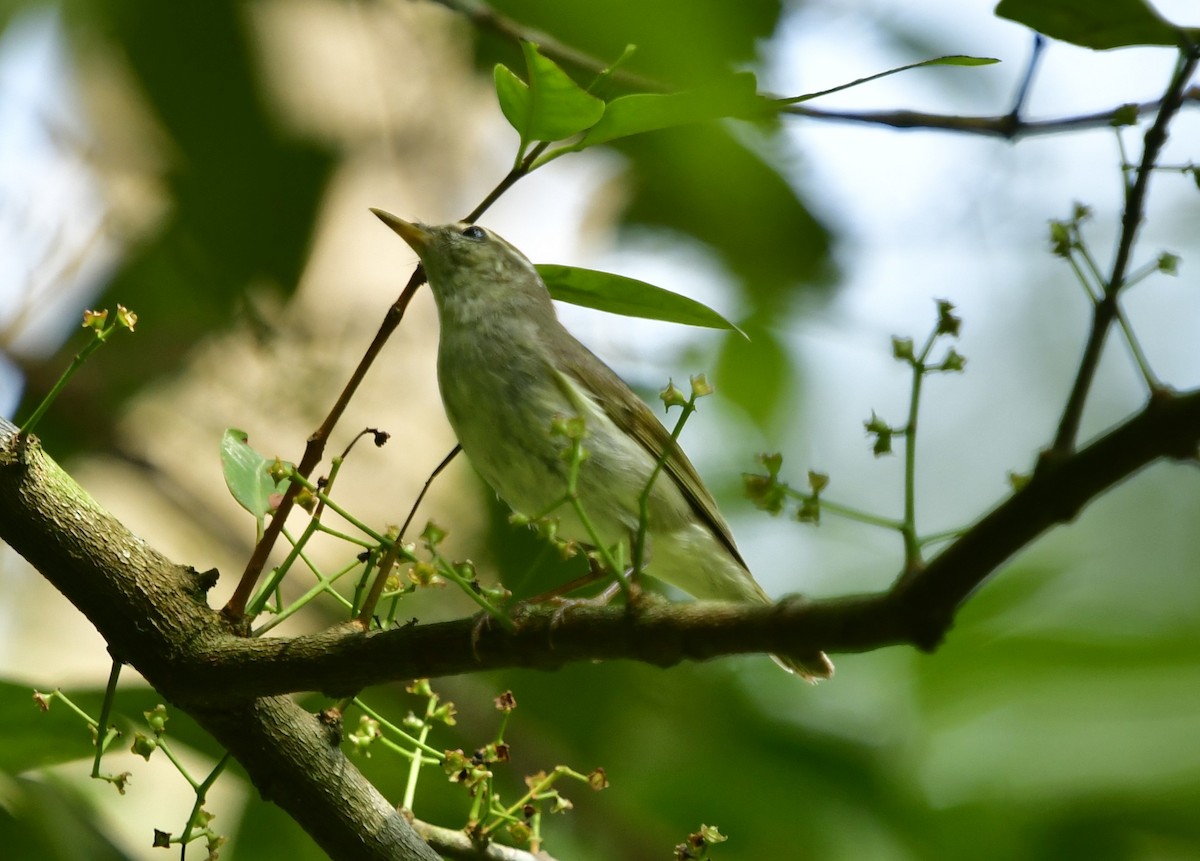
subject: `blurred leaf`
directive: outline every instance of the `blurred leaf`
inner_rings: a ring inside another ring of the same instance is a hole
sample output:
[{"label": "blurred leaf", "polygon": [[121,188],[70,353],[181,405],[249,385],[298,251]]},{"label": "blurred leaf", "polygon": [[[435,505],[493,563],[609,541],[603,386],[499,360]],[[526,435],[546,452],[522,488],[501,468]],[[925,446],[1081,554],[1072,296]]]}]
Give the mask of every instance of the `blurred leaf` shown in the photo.
[{"label": "blurred leaf", "polygon": [[797,382],[793,372],[792,359],[774,333],[753,321],[744,324],[750,339],[726,338],[719,355],[714,375],[722,397],[743,409],[758,428],[771,432],[778,427],[777,423],[790,414],[792,399],[797,396]]},{"label": "blurred leaf", "polygon": [[[306,260],[316,214],[332,164],[331,153],[284,133],[265,98],[256,46],[250,38],[250,18],[243,3],[227,0],[181,5],[108,0],[96,3],[68,3],[64,8],[68,26],[81,44],[117,51],[170,143],[159,156],[166,165],[165,183],[172,207],[162,228],[140,246],[129,249],[96,307],[115,307],[117,301],[137,311],[143,320],[135,346],[106,352],[101,362],[89,363],[65,394],[61,419],[41,432],[53,451],[85,445],[97,449],[107,444],[116,406],[154,380],[177,371],[187,351],[201,338],[229,326],[246,287],[254,283],[290,295]],[[71,356],[70,346],[58,355],[30,369],[28,398],[35,400],[49,387]]]},{"label": "blurred leaf", "polygon": [[33,700],[33,687],[0,680],[0,723],[5,727],[4,742],[0,746],[0,772],[17,774],[33,769],[94,756],[94,748],[87,724],[81,718],[59,703],[52,704],[49,711],[43,713]]},{"label": "blurred leaf", "polygon": [[741,331],[737,326],[709,307],[693,299],[636,279],[605,272],[570,266],[540,264],[536,266],[554,299],[611,313],[702,327]]},{"label": "blurred leaf", "polygon": [[[4,857],[12,859],[36,859],[40,861],[129,861],[133,857],[126,854],[97,827],[99,817],[81,801],[79,794],[62,785],[22,778],[12,778],[0,773],[0,846],[4,846]],[[147,825],[147,846],[150,831]]]},{"label": "blurred leaf", "polygon": [[1193,29],[1185,31],[1161,17],[1155,9],[1143,0],[1032,0],[1001,0],[995,11],[998,16],[1016,21],[1050,37],[1097,50],[1104,50],[1135,45],[1179,45],[1185,36],[1190,41],[1195,41],[1200,33]]},{"label": "blurred leaf", "polygon": [[607,105],[600,121],[590,128],[580,143],[580,147],[592,146],[622,137],[724,117],[751,116],[762,113],[766,104],[758,95],[756,77],[750,73],[739,73],[727,80],[700,88],[667,94],[640,93],[616,98]]},{"label": "blurred leaf", "polygon": [[[626,66],[630,71],[657,79],[674,90],[726,77],[732,69],[758,58],[758,40],[770,38],[781,15],[780,0],[748,0],[734,4],[723,0],[658,0],[652,4],[633,0],[608,0],[603,4],[547,3],[542,0],[498,0],[490,5],[526,27],[552,34],[561,42],[607,62],[621,56],[629,43],[639,47]],[[496,59],[515,58],[515,50],[510,41],[481,30],[479,46],[490,66]]]},{"label": "blurred leaf", "polygon": [[229,861],[241,861],[265,859],[288,859],[292,861],[324,861],[328,857],[291,817],[275,805],[253,794],[247,800],[238,823],[237,830],[231,837],[228,851],[222,850],[222,858],[228,857]]},{"label": "blurred leaf", "polygon": [[760,311],[782,309],[797,288],[829,277],[829,236],[824,226],[811,214],[776,165],[769,163],[719,123],[705,123],[622,139],[613,145],[629,156],[631,201],[624,216],[628,223],[669,228],[697,238],[709,245],[743,284]]},{"label": "blurred leaf", "polygon": [[276,482],[269,472],[275,463],[275,459],[267,459],[248,445],[248,436],[245,431],[231,428],[224,432],[221,442],[221,459],[224,478],[230,493],[241,506],[255,516],[260,523],[275,506],[272,500],[272,496],[286,492],[287,480]]},{"label": "blurred leaf", "polygon": [[[84,720],[60,702],[52,702],[49,711],[43,713],[32,700],[33,686],[0,680],[0,720],[5,728],[4,740],[0,747],[0,771],[15,774],[42,767],[92,758],[94,750],[88,726]],[[162,696],[148,688],[123,688],[118,691],[112,722],[125,730],[135,723],[140,727],[144,724],[142,713],[163,702]],[[172,708],[168,733],[172,739],[188,745],[215,759],[223,753],[222,749],[182,711]],[[66,692],[73,703],[98,720],[104,689],[73,689]]]}]

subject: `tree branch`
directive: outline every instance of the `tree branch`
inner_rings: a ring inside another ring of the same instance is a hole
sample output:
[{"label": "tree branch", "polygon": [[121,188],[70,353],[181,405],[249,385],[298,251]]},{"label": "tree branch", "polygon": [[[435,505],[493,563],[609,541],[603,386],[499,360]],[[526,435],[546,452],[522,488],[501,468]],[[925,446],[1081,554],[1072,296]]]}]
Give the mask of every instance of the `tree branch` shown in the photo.
[{"label": "tree branch", "polygon": [[342,754],[338,744],[339,726],[325,725],[287,698],[242,699],[235,704],[197,706],[188,676],[178,671],[225,640],[236,639],[222,619],[204,603],[205,592],[216,582],[216,572],[202,573],[171,563],[105,511],[31,441],[21,446],[11,423],[0,419],[0,536],[57,587],[97,628],[115,656],[135,667],[167,700],[184,708],[238,759],[259,791],[290,814],[334,860],[436,861],[437,856],[414,832],[409,824]]},{"label": "tree branch", "polygon": [[[341,695],[383,682],[513,667],[555,669],[574,661],[632,659],[663,666],[745,652],[801,656],[815,651],[859,652],[906,642],[931,651],[940,643],[959,608],[979,586],[1013,556],[1053,526],[1072,520],[1088,502],[1157,459],[1195,459],[1200,441],[1200,389],[1181,395],[1158,393],[1139,414],[1068,458],[1046,458],[1029,483],[1003,502],[923,568],[907,572],[887,592],[810,602],[795,597],[767,606],[698,602],[682,604],[648,601],[631,609],[583,607],[561,614],[547,607],[528,607],[517,614],[515,630],[479,625],[472,619],[370,632],[346,624],[309,637],[248,639],[231,635],[210,610],[188,597],[182,610],[176,606],[185,584],[149,598],[108,593],[103,600],[76,600],[75,594],[91,579],[119,579],[128,562],[114,558],[89,565],[89,575],[46,573],[90,617],[114,647],[172,699],[200,715],[222,704],[306,690]],[[39,566],[48,563],[13,540],[11,533],[30,530],[29,522],[41,517],[36,511],[8,503],[2,508],[4,537]],[[10,499],[12,467],[0,472],[0,504]],[[130,641],[124,630],[136,622],[159,633]],[[104,601],[126,604],[118,624],[109,623]],[[50,541],[61,526],[39,526],[40,542]],[[92,540],[109,543],[110,524]],[[162,579],[162,571],[150,568],[145,576]],[[138,580],[133,589],[154,589]]]},{"label": "tree branch", "polygon": [[1124,286],[1130,257],[1137,232],[1142,222],[1150,178],[1157,166],[1158,157],[1166,141],[1170,122],[1183,104],[1183,90],[1195,71],[1200,52],[1180,55],[1175,71],[1163,97],[1156,119],[1145,134],[1142,159],[1132,185],[1126,185],[1126,199],[1122,217],[1122,227],[1112,270],[1100,298],[1093,306],[1092,324],[1075,379],[1061,418],[1052,449],[1056,455],[1066,455],[1074,447],[1087,397],[1098,366],[1107,334],[1119,312],[1119,294]]},{"label": "tree branch", "polygon": [[[905,130],[933,130],[1000,138],[1011,140],[1025,137],[1091,129],[1111,126],[1115,119],[1128,117],[1131,111],[1138,117],[1162,109],[1162,99],[1127,105],[1092,113],[1041,120],[1024,120],[1010,113],[993,116],[965,116],[940,114],[903,110],[879,111],[846,111],[821,109],[798,104],[786,107],[781,112],[817,120],[876,125]],[[1200,103],[1200,88],[1194,87],[1183,93],[1182,103]]]},{"label": "tree branch", "polygon": [[237,758],[264,796],[290,813],[334,859],[433,859],[437,857],[339,749],[340,725],[323,721],[278,694],[302,690],[344,692],[386,681],[518,666],[553,669],[571,661],[633,659],[660,665],[748,652],[803,656],[814,651],[859,652],[905,642],[930,651],[942,640],[960,606],[1002,564],[1052,526],[1072,520],[1087,503],[1152,462],[1165,458],[1195,460],[1200,444],[1200,389],[1180,395],[1159,391],[1138,415],[1067,458],[1048,458],[1027,483],[923,568],[905,573],[888,592],[812,602],[792,597],[774,605],[648,602],[632,608],[581,608],[560,616],[548,608],[532,608],[519,615],[515,631],[476,626],[472,619],[369,633],[341,628],[295,639],[243,639],[203,601],[216,576],[170,563],[103,510],[31,441],[20,446],[13,425],[0,421],[0,537],[27,559],[93,622],[117,656],[134,666],[165,698],[186,710]]}]

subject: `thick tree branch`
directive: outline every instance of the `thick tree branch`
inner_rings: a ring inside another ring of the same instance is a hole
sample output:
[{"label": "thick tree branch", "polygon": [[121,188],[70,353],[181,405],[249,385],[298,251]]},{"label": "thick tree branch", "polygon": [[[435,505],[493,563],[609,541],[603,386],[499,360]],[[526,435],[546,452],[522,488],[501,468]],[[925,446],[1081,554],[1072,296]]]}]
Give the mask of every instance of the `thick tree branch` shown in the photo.
[{"label": "thick tree branch", "polygon": [[291,814],[334,859],[389,859],[393,861],[436,861],[437,855],[417,836],[408,823],[340,752],[337,726],[327,726],[287,698],[245,699],[233,705],[196,708],[189,677],[178,670],[233,636],[221,618],[204,604],[204,591],[215,582],[215,571],[205,575],[172,563],[110,516],[32,442],[20,446],[13,425],[0,419],[0,537],[50,580],[98,629],[116,656],[134,666],[166,699],[184,708],[237,758],[261,793]]},{"label": "thick tree branch", "polygon": [[[633,608],[579,608],[563,614],[539,606],[522,611],[512,633],[495,625],[479,627],[470,619],[367,633],[349,625],[304,637],[247,639],[231,635],[199,601],[193,575],[162,560],[144,567],[131,588],[120,573],[131,566],[119,553],[101,558],[120,526],[105,522],[104,532],[83,535],[101,548],[87,552],[87,575],[63,570],[83,564],[38,556],[42,544],[77,540],[58,518],[38,528],[40,535],[32,548],[10,536],[41,515],[22,506],[41,505],[45,494],[11,502],[13,465],[0,472],[4,536],[38,565],[58,566],[47,574],[95,622],[115,648],[171,698],[201,715],[221,704],[298,691],[344,694],[381,682],[516,666],[553,669],[574,661],[632,659],[662,665],[739,653],[809,654],[813,649],[853,653],[906,642],[931,650],[941,641],[960,605],[1001,565],[1051,527],[1072,520],[1088,502],[1157,459],[1194,459],[1200,442],[1200,390],[1181,395],[1159,393],[1138,415],[1068,458],[1046,458],[1026,487],[1013,494],[922,569],[908,572],[885,593],[811,602],[791,598],[773,606],[647,602]],[[78,595],[89,582],[114,580],[102,595]],[[162,571],[174,571],[174,587]]]},{"label": "thick tree branch", "polygon": [[239,760],[261,792],[292,815],[332,857],[351,859],[432,859],[436,857],[410,826],[343,756],[338,745],[339,726],[327,724],[278,694],[301,690],[344,692],[385,681],[516,666],[552,668],[580,660],[635,659],[661,665],[747,652],[803,655],[817,649],[859,652],[901,642],[932,650],[940,642],[962,602],[1008,559],[1054,525],[1071,520],[1090,501],[1155,460],[1166,458],[1195,460],[1200,442],[1200,389],[1181,395],[1159,392],[1139,414],[1071,456],[1047,458],[1031,480],[921,570],[909,571],[886,593],[813,602],[790,598],[774,606],[649,602],[633,608],[582,608],[559,616],[544,607],[526,610],[513,632],[467,620],[369,633],[341,628],[310,637],[253,640],[237,636],[203,600],[215,577],[170,563],[103,510],[31,442],[19,446],[12,425],[0,422],[0,536],[34,565],[92,621],[118,656],[138,669],[167,699],[188,711]]}]

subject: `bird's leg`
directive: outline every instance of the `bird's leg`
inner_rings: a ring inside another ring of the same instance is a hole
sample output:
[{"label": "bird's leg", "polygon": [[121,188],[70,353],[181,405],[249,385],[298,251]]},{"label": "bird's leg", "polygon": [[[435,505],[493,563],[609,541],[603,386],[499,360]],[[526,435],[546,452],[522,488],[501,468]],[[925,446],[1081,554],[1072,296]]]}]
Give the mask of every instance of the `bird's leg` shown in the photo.
[{"label": "bird's leg", "polygon": [[607,574],[594,558],[589,557],[589,570],[584,574],[565,583],[525,600],[524,603],[535,604],[561,600],[568,594],[602,579]]},{"label": "bird's leg", "polygon": [[[559,603],[570,605],[585,604],[604,606],[620,591],[621,585],[618,581],[612,582],[599,594],[590,598],[569,599],[565,597],[572,592],[612,576],[597,558],[588,556],[589,570],[584,574],[565,583],[522,601],[524,604]],[[624,577],[631,587],[632,571],[626,570]]]}]

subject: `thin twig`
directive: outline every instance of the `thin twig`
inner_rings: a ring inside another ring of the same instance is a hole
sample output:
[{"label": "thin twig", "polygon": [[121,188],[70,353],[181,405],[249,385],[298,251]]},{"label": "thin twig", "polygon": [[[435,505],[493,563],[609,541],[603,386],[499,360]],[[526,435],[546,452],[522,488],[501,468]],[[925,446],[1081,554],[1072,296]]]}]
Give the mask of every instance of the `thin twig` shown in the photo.
[{"label": "thin twig", "polygon": [[[1126,105],[1093,113],[1035,121],[1023,120],[1014,123],[1010,114],[995,116],[957,116],[904,110],[888,111],[845,111],[814,108],[803,105],[794,105],[783,108],[781,112],[817,120],[879,125],[897,129],[924,129],[1002,138],[1009,140],[1032,136],[1084,130],[1109,126],[1115,119],[1123,118],[1132,112],[1139,116],[1163,108],[1162,99],[1141,103]],[[1200,88],[1191,88],[1183,95],[1182,103],[1200,103]]]},{"label": "thin twig", "polygon": [[1122,218],[1122,227],[1112,270],[1093,309],[1092,324],[1075,379],[1050,452],[1060,456],[1069,454],[1075,446],[1085,404],[1098,366],[1106,336],[1117,314],[1119,293],[1124,285],[1130,257],[1137,232],[1143,220],[1147,191],[1158,157],[1167,138],[1168,125],[1183,103],[1184,89],[1194,72],[1200,52],[1181,53],[1155,120],[1145,134],[1142,158],[1133,183],[1129,186]]},{"label": "thin twig", "polygon": [[[379,329],[326,418],[309,439],[303,456],[296,468],[297,475],[308,478],[320,463],[329,437],[374,361],[402,319],[411,299],[425,280],[424,268],[418,264],[398,299],[389,309]],[[234,623],[241,623],[249,600],[268,557],[278,538],[299,491],[299,484],[292,481],[249,559],[235,591],[221,612]],[[473,223],[510,187],[528,173],[533,163],[549,144],[542,143],[532,149],[517,167],[512,169],[464,220]]]},{"label": "thin twig", "polygon": [[663,83],[624,69],[610,70],[610,64],[600,60],[585,52],[568,45],[546,33],[523,25],[497,11],[481,0],[433,0],[439,4],[465,17],[478,28],[492,31],[505,38],[515,42],[525,41],[536,44],[540,53],[560,63],[574,66],[597,75],[610,75],[612,79],[633,89],[646,92],[661,92],[668,89]]}]

